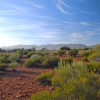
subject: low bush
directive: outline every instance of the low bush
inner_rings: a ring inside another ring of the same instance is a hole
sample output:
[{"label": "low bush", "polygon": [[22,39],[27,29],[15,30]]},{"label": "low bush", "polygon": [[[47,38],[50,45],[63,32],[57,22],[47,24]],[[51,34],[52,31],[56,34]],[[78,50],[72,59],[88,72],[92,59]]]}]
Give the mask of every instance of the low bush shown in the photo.
[{"label": "low bush", "polygon": [[100,73],[100,62],[91,62],[87,64],[86,63],[87,69],[88,67],[89,72],[96,72]]},{"label": "low bush", "polygon": [[58,55],[58,53],[57,52],[53,52],[53,55]]},{"label": "low bush", "polygon": [[71,57],[65,57],[67,58],[63,58],[62,61],[63,61],[70,64],[73,62],[73,58]]},{"label": "low bush", "polygon": [[37,94],[33,94],[31,98],[29,99],[32,100],[52,100],[51,94],[47,91],[43,91],[45,92],[38,92]]},{"label": "low bush", "polygon": [[19,63],[20,59],[19,53],[12,53],[9,57],[8,59],[13,62],[16,61],[18,61]]},{"label": "low bush", "polygon": [[88,62],[88,59],[85,55],[82,59],[83,61]]},{"label": "low bush", "polygon": [[99,51],[95,51],[88,56],[88,60],[91,61],[100,62],[100,52]]},{"label": "low bush", "polygon": [[31,98],[31,100],[100,100],[100,75],[99,75],[95,73],[89,72],[86,65],[80,62],[76,63],[72,63],[71,65],[69,64],[62,65],[62,62],[60,62],[58,67],[55,70],[55,74],[52,79],[52,84],[55,88],[55,90],[51,92],[53,93],[45,92],[38,92],[35,96],[35,93]]},{"label": "low bush", "polygon": [[41,57],[41,56],[37,54],[32,54],[34,55],[31,55],[30,59],[32,59],[36,58]]},{"label": "low bush", "polygon": [[73,49],[69,51],[69,56],[74,57],[76,57],[77,53],[78,55],[78,50],[77,49]]},{"label": "low bush", "polygon": [[54,57],[45,57],[44,61],[42,63],[43,67],[48,68],[53,68],[57,66],[58,66],[59,59]]},{"label": "low bush", "polygon": [[65,54],[67,52],[64,50],[58,50],[57,54],[58,52],[58,56],[59,54],[61,56]]},{"label": "low bush", "polygon": [[26,68],[27,67],[36,67],[38,62],[38,59],[36,58],[32,59],[30,59],[26,60],[24,64]]},{"label": "low bush", "polygon": [[35,52],[28,52],[28,54],[26,56],[30,58],[34,53],[35,55]]},{"label": "low bush", "polygon": [[86,57],[91,53],[89,52],[83,52],[81,53],[82,57],[85,57],[86,55]]},{"label": "low bush", "polygon": [[9,63],[10,62],[8,58],[10,56],[6,55],[1,55],[0,58],[0,62],[3,63]]},{"label": "low bush", "polygon": [[15,62],[10,63],[9,66],[14,72],[15,70],[19,65],[18,63],[14,61]]},{"label": "low bush", "polygon": [[37,81],[42,83],[46,83],[50,84],[51,83],[51,79],[53,76],[53,71],[49,71],[51,72],[48,72],[38,75],[36,78]]},{"label": "low bush", "polygon": [[0,63],[0,71],[5,71],[5,70],[8,66],[8,65],[4,63]]}]

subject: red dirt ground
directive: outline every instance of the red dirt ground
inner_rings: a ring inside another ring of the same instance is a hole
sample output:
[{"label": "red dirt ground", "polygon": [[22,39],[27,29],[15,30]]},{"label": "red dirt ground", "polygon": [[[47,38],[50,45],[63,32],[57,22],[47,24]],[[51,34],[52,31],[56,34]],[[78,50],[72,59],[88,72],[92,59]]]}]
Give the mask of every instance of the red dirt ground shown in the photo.
[{"label": "red dirt ground", "polygon": [[[53,88],[52,86],[48,85],[44,85],[39,83],[35,80],[36,76],[42,73],[53,70],[54,69],[45,69],[38,67],[40,68],[27,68],[22,65],[24,64],[22,64],[15,70],[18,70],[14,72],[10,69],[6,69],[8,70],[4,72],[0,72],[0,100],[29,100],[32,95],[33,94],[39,91],[43,91],[47,90],[51,92],[52,92]],[[81,58],[79,54],[75,59],[74,57],[74,61],[76,61],[74,62],[81,61]],[[23,63],[26,59],[29,59],[24,56],[23,57],[22,59],[21,59]],[[67,56],[68,55],[65,55],[61,57],[57,57],[61,59]]]},{"label": "red dirt ground", "polygon": [[[15,72],[14,72],[10,69],[6,69],[8,70],[4,72],[0,72],[0,100],[29,100],[32,95],[33,94],[39,91],[43,91],[47,90],[51,92],[52,92],[53,87],[49,85],[44,85],[39,83],[35,80],[36,76],[42,73],[53,70],[51,69],[35,68],[26,68],[22,65],[24,64],[21,65],[17,68]],[[22,59],[25,60],[25,59],[26,58]]]}]

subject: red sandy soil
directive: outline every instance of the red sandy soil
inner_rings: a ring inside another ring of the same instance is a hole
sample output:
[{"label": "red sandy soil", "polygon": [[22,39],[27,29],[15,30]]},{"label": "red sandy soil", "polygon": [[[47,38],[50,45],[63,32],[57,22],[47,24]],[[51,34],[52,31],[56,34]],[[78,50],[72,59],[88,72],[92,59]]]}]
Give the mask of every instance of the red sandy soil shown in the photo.
[{"label": "red sandy soil", "polygon": [[[44,91],[49,90],[47,91],[52,92],[53,88],[53,87],[47,84],[44,85],[39,83],[35,80],[36,76],[42,73],[44,73],[52,70],[54,69],[44,69],[40,67],[38,68],[27,68],[22,65],[24,64],[22,64],[16,69],[17,70],[13,72],[11,69],[8,69],[4,72],[0,72],[0,100],[29,100],[32,95],[33,94],[39,91]],[[80,54],[79,53],[75,59],[74,57],[74,61],[76,62],[81,60]],[[24,55],[23,58],[21,59],[24,63],[24,61],[29,58],[26,58]],[[65,56],[59,57],[57,58],[63,59],[61,58],[67,57],[67,55],[63,55]]]},{"label": "red sandy soil", "polygon": [[[0,72],[0,100],[29,100],[32,95],[33,94],[39,91],[43,91],[48,90],[50,92],[52,92],[53,88],[53,87],[47,84],[44,85],[39,83],[35,80],[36,76],[42,73],[47,72],[53,70],[51,69],[35,68],[25,68],[22,63],[16,70],[16,71],[13,72],[11,69],[6,69],[8,70],[4,72]],[[25,60],[25,59],[26,58],[22,59]]]}]

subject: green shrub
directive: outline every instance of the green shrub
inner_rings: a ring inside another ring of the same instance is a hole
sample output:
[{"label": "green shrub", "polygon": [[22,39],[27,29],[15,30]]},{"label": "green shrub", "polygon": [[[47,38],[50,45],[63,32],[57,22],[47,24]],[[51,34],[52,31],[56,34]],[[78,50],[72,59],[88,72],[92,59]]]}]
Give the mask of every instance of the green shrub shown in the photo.
[{"label": "green shrub", "polygon": [[9,66],[13,71],[20,65],[18,63],[14,61],[15,62],[10,63]]},{"label": "green shrub", "polygon": [[53,55],[58,55],[58,53],[57,52],[53,52]]},{"label": "green shrub", "polygon": [[51,79],[53,76],[53,71],[49,71],[51,72],[48,72],[41,74],[36,77],[36,80],[42,83],[47,83],[45,82],[51,83]]},{"label": "green shrub", "polygon": [[88,58],[85,56],[81,59],[84,61],[88,62]]},{"label": "green shrub", "polygon": [[74,63],[70,65],[68,64],[63,65],[61,61],[59,65],[60,66],[56,69],[55,70],[55,74],[56,74],[52,79],[52,83],[55,87],[55,89],[52,93],[52,98],[54,98],[50,100],[99,100],[100,98],[100,94],[98,97],[98,93],[100,90],[100,82],[99,75],[96,75],[98,74],[88,72],[88,71],[86,67],[83,63]]},{"label": "green shrub", "polygon": [[38,59],[36,58],[32,59],[30,59],[26,60],[24,64],[26,68],[27,67],[36,67],[37,65]]},{"label": "green shrub", "polygon": [[55,89],[52,93],[46,92],[39,92],[35,95],[32,96],[31,100],[100,100],[100,77],[99,75],[95,73],[89,72],[86,65],[80,62],[76,63],[72,63],[71,65],[69,64],[65,64],[61,62],[60,62],[58,67],[55,70],[55,75],[52,79],[52,84],[55,88]]},{"label": "green shrub", "polygon": [[26,55],[28,54],[28,51],[23,51],[23,54]]},{"label": "green shrub", "polygon": [[78,50],[77,49],[73,49],[69,51],[69,56],[74,57],[76,57],[77,53],[78,55]]},{"label": "green shrub", "polygon": [[8,65],[4,63],[0,63],[0,71],[5,71],[5,70],[8,66]]},{"label": "green shrub", "polygon": [[41,56],[37,54],[32,54],[34,55],[31,55],[30,59],[32,59],[36,58],[41,57]]},{"label": "green shrub", "polygon": [[85,57],[86,55],[86,57],[91,53],[89,52],[83,52],[81,53],[82,57]]},{"label": "green shrub", "polygon": [[100,62],[91,62],[85,65],[87,66],[87,67],[90,72],[100,72]]},{"label": "green shrub", "polygon": [[53,68],[57,66],[59,61],[59,59],[54,57],[47,57],[47,59],[46,57],[42,63],[43,67],[48,68]]},{"label": "green shrub", "polygon": [[27,52],[29,53],[25,56],[30,57],[34,54],[36,53],[34,52]]},{"label": "green shrub", "polygon": [[19,53],[13,53],[9,56],[9,60],[13,62],[15,61],[19,61],[20,57],[19,58]]},{"label": "green shrub", "polygon": [[0,58],[0,62],[3,63],[9,63],[8,57],[10,56],[6,55],[1,55]]},{"label": "green shrub", "polygon": [[73,58],[71,57],[65,57],[67,58],[63,58],[62,61],[63,61],[70,64],[73,62]]},{"label": "green shrub", "polygon": [[63,46],[59,49],[62,50],[66,50],[64,51],[69,50],[70,50],[70,48],[66,46]]},{"label": "green shrub", "polygon": [[32,100],[52,100],[51,94],[47,91],[43,91],[45,92],[38,92],[37,94],[33,94],[31,98],[29,99]]},{"label": "green shrub", "polygon": [[58,56],[59,54],[61,56],[65,54],[67,52],[64,50],[58,50],[57,54],[58,52]]},{"label": "green shrub", "polygon": [[100,60],[100,52],[99,51],[95,51],[88,56],[88,60],[91,61],[99,62]]}]

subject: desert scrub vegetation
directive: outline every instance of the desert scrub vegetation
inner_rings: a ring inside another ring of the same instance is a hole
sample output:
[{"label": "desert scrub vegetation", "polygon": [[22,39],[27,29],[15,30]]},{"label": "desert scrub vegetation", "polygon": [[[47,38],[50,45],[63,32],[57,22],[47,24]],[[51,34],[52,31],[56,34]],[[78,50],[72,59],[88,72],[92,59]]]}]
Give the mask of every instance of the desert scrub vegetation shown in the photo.
[{"label": "desert scrub vegetation", "polygon": [[63,61],[70,64],[73,63],[73,58],[71,57],[66,57],[61,60]]},{"label": "desert scrub vegetation", "polygon": [[65,54],[67,52],[64,50],[58,50],[57,52],[59,56],[61,56]]},{"label": "desert scrub vegetation", "polygon": [[68,54],[70,55],[68,56],[75,57],[76,57],[77,53],[78,55],[78,50],[76,49],[71,49]]},{"label": "desert scrub vegetation", "polygon": [[63,46],[59,49],[62,50],[66,50],[64,51],[70,50],[70,48],[66,46]]},{"label": "desert scrub vegetation", "polygon": [[48,91],[42,92],[38,92],[35,96],[35,94],[32,96],[30,100],[100,100],[100,76],[96,73],[92,72],[88,72],[90,71],[88,70],[86,65],[81,62],[75,63],[70,64],[62,63],[62,60],[58,65],[57,69],[56,67],[55,70],[55,76],[53,76],[52,80],[52,84],[55,88],[55,89],[52,93],[46,92]]},{"label": "desert scrub vegetation", "polygon": [[89,72],[93,72],[100,73],[100,62],[91,62],[86,64],[87,68],[89,71]]},{"label": "desert scrub vegetation", "polygon": [[35,55],[35,52],[27,52],[29,53],[25,55],[30,58],[34,53]]},{"label": "desert scrub vegetation", "polygon": [[94,51],[88,56],[88,60],[91,61],[99,62],[100,60],[100,51]]},{"label": "desert scrub vegetation", "polygon": [[44,91],[40,92],[36,93],[38,94],[33,94],[31,98],[29,99],[32,100],[53,100],[50,93],[47,91],[42,92]]},{"label": "desert scrub vegetation", "polygon": [[19,53],[13,53],[11,54],[10,55],[8,59],[12,62],[17,61],[21,60],[20,59]]},{"label": "desert scrub vegetation", "polygon": [[51,79],[53,76],[54,72],[53,71],[49,71],[51,72],[48,72],[41,74],[36,77],[36,81],[41,82],[39,83],[44,83],[51,84]]},{"label": "desert scrub vegetation", "polygon": [[24,62],[24,66],[27,67],[36,67],[38,62],[38,58],[33,58],[35,59],[29,59]]},{"label": "desert scrub vegetation", "polygon": [[16,61],[12,62],[9,64],[9,66],[13,71],[15,71],[15,69],[19,66],[18,62],[14,62]]},{"label": "desert scrub vegetation", "polygon": [[0,61],[0,71],[5,71],[5,69],[9,66],[5,63],[1,63]]},{"label": "desert scrub vegetation", "polygon": [[53,68],[57,66],[58,66],[59,59],[55,57],[45,57],[45,58],[42,63],[43,67],[48,68]]},{"label": "desert scrub vegetation", "polygon": [[84,51],[82,53],[81,51],[81,56],[84,57],[90,56],[88,55],[92,52],[88,52]]}]

